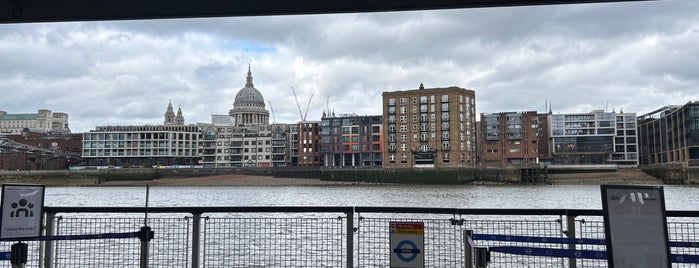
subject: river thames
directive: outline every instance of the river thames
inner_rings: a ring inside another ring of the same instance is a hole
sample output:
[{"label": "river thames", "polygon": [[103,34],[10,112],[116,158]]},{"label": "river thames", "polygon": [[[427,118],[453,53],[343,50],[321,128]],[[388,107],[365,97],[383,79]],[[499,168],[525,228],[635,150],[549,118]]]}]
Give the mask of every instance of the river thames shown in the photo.
[{"label": "river thames", "polygon": [[[283,186],[193,187],[150,187],[149,207],[219,206],[377,206],[402,207],[471,208],[583,209],[602,209],[600,185],[469,185],[447,186],[397,185],[344,185],[340,186]],[[118,206],[145,206],[146,187],[46,187],[45,206],[105,207]],[[665,185],[664,190],[667,210],[696,210],[699,206],[699,187],[691,186],[671,186]]]}]

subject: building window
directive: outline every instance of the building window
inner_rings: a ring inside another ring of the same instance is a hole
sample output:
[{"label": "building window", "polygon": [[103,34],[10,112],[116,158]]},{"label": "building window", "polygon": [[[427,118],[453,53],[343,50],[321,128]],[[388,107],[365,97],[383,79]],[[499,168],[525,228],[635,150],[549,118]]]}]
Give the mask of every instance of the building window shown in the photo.
[{"label": "building window", "polygon": [[442,150],[450,150],[450,145],[449,141],[443,141],[442,144]]},{"label": "building window", "polygon": [[406,105],[407,103],[407,98],[400,98],[400,105]]}]

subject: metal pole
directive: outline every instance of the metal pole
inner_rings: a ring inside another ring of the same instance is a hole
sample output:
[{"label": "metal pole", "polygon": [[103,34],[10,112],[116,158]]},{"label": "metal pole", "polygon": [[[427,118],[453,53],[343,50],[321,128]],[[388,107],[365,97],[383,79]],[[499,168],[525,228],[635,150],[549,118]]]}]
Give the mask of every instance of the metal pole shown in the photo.
[{"label": "metal pole", "polygon": [[200,224],[201,220],[201,213],[193,213],[192,230],[192,250],[191,255],[192,253],[191,268],[198,268],[200,260],[199,261],[200,253],[200,236],[201,228]]},{"label": "metal pole", "polygon": [[149,186],[147,183],[146,187],[145,212],[144,221],[144,225],[141,229],[140,239],[141,243],[140,262],[140,268],[147,268],[149,259],[149,242],[153,237],[153,232],[148,225],[148,219],[149,197]]},{"label": "metal pole", "polygon": [[354,267],[353,265],[353,261],[354,255],[353,257],[354,241],[354,208],[351,209],[353,210],[348,211],[347,214],[347,245],[346,243],[347,251],[347,267],[349,268]]},{"label": "metal pole", "polygon": [[[568,238],[575,238],[576,236],[575,216],[567,213],[566,214],[567,230],[567,234]],[[574,258],[569,258],[569,268],[576,268],[577,264],[577,260]],[[568,249],[571,250],[576,250],[576,244],[568,244]]]},{"label": "metal pole", "polygon": [[475,256],[476,254],[476,267],[479,268],[485,268],[487,267],[488,259],[488,249],[484,247],[476,247]]},{"label": "metal pole", "polygon": [[473,230],[464,230],[463,235],[464,235],[463,239],[464,247],[464,257],[466,268],[472,268],[473,266],[473,252],[474,248],[471,244],[472,239],[473,235]]},{"label": "metal pole", "polygon": [[149,242],[153,237],[154,234],[150,227],[146,226],[142,227],[141,228],[141,233],[139,239],[140,237],[141,242],[140,261],[140,268],[146,268],[148,267],[149,255]]},{"label": "metal pole", "polygon": [[26,262],[27,262],[28,246],[26,243],[19,242],[15,243],[11,246],[11,257],[10,259],[12,268],[25,268]]},{"label": "metal pole", "polygon": [[[44,250],[44,254],[43,267],[48,268],[52,268],[53,253],[53,249],[54,241],[47,241],[43,242],[45,246]],[[53,236],[55,213],[47,213],[46,217],[45,234],[47,236]]]}]

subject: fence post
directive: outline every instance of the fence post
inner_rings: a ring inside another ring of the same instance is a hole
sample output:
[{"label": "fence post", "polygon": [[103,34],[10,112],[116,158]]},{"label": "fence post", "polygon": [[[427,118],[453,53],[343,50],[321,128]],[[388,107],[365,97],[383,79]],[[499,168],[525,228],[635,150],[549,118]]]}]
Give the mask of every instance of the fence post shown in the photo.
[{"label": "fence post", "polygon": [[464,230],[463,235],[464,235],[463,239],[464,247],[464,259],[466,267],[467,268],[473,268],[473,252],[474,248],[472,244],[471,244],[473,236],[473,230]]},{"label": "fence post", "polygon": [[350,268],[354,267],[353,264],[354,255],[353,257],[354,241],[354,207],[353,207],[346,212],[347,216],[347,246],[346,244],[347,250],[347,258],[346,263],[347,261],[347,267]]},{"label": "fence post", "polygon": [[142,228],[141,226],[139,238],[141,242],[140,263],[140,268],[148,268],[149,264],[149,243],[152,238],[153,238],[154,234],[154,233],[149,226],[143,226]]},{"label": "fence post", "polygon": [[476,267],[479,268],[486,268],[489,261],[489,256],[488,248],[484,247],[476,247],[476,252],[475,250],[476,256]]},{"label": "fence post", "polygon": [[194,268],[199,268],[200,246],[200,234],[201,228],[200,224],[201,220],[201,213],[192,213],[193,218],[192,225],[192,253],[191,251],[192,256],[191,267]]},{"label": "fence post", "polygon": [[[576,238],[576,234],[575,217],[577,216],[569,214],[567,210],[566,212],[567,232],[567,234],[568,238]],[[569,268],[576,268],[577,264],[577,259],[575,258],[569,258]],[[568,249],[571,250],[576,250],[576,244],[572,243],[574,244],[568,244]]]},{"label": "fence post", "polygon": [[[48,268],[52,268],[53,252],[53,247],[54,241],[44,241],[44,246],[43,267]],[[46,217],[45,228],[45,236],[50,236],[54,235],[53,230],[54,232],[54,223],[55,213],[47,213]]]}]

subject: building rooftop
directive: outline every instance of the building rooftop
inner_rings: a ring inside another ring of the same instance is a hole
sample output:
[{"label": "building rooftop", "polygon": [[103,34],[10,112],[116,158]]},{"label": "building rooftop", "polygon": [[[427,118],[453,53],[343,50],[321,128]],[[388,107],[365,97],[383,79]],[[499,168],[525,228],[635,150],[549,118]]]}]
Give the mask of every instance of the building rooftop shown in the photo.
[{"label": "building rooftop", "polygon": [[7,114],[0,116],[0,120],[36,120],[37,118],[37,114]]}]

